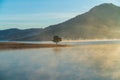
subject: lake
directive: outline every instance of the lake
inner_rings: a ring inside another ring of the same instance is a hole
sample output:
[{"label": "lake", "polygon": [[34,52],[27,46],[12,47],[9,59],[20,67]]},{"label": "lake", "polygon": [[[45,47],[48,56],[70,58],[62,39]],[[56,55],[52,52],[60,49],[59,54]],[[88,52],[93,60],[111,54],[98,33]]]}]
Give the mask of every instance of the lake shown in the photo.
[{"label": "lake", "polygon": [[98,41],[98,44],[94,43],[73,43],[78,45],[73,47],[55,48],[44,48],[30,49],[26,49],[6,50],[0,50],[0,80],[119,80],[120,78],[120,44],[114,43],[99,43]]}]

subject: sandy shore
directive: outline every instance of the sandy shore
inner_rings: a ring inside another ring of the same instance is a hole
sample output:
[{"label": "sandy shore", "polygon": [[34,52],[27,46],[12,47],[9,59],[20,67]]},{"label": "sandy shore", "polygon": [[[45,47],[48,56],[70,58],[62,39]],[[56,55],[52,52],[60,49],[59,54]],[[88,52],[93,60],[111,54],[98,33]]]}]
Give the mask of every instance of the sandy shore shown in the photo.
[{"label": "sandy shore", "polygon": [[1,42],[0,45],[0,49],[20,49],[33,48],[46,48],[59,47],[68,47],[68,45],[64,45],[60,44],[56,45],[57,44],[33,44],[21,43],[7,42]]}]

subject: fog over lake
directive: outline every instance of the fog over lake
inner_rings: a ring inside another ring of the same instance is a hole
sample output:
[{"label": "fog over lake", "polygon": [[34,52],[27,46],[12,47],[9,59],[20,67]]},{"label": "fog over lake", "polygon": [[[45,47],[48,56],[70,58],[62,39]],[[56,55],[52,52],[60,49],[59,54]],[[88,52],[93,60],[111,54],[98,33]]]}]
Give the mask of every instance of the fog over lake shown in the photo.
[{"label": "fog over lake", "polygon": [[0,50],[0,80],[119,80],[120,78],[120,45],[118,44],[107,44],[103,43],[105,44],[90,44],[88,45],[80,44],[76,46],[63,48],[45,48],[29,49],[25,49],[7,50]]}]

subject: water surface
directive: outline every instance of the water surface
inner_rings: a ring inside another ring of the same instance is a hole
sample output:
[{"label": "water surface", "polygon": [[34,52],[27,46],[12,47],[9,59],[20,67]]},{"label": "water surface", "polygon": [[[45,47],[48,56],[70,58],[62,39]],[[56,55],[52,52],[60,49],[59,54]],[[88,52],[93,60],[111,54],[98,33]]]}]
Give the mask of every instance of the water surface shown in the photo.
[{"label": "water surface", "polygon": [[60,48],[45,48],[39,49],[41,48],[35,49],[26,49],[8,50],[1,50],[0,53],[0,80],[119,80],[120,78],[120,45],[114,44],[102,44],[98,45],[94,44],[95,45],[81,45],[72,47]]}]

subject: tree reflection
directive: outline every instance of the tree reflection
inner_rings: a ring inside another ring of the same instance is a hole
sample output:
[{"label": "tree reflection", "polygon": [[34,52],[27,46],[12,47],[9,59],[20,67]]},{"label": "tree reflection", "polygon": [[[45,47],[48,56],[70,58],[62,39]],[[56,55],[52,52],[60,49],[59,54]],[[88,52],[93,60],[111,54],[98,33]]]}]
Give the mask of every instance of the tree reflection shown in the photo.
[{"label": "tree reflection", "polygon": [[62,49],[58,47],[54,47],[56,48],[53,48],[53,52],[56,53],[61,53]]}]

